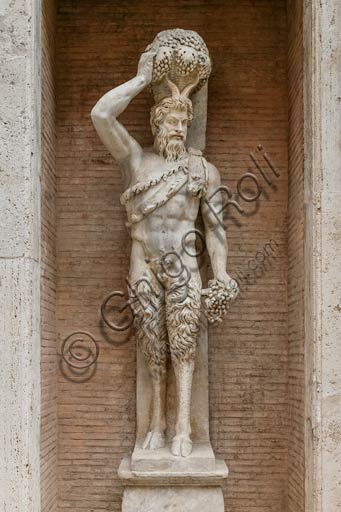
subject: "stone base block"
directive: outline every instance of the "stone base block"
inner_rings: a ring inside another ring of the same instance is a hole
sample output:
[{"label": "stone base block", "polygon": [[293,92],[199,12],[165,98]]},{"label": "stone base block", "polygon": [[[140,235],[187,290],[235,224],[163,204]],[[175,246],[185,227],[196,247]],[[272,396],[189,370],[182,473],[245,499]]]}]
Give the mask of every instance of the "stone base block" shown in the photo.
[{"label": "stone base block", "polygon": [[118,471],[118,475],[122,482],[126,486],[135,486],[162,487],[167,486],[172,487],[177,486],[181,486],[189,488],[196,486],[208,487],[221,486],[224,481],[228,476],[228,469],[225,463],[222,459],[216,458],[214,469],[209,471],[202,469],[201,470],[189,468],[178,468],[177,471],[157,470],[150,471],[132,470],[132,464],[131,457],[128,456],[122,460]]},{"label": "stone base block", "polygon": [[191,472],[207,472],[215,470],[216,462],[215,456],[210,443],[194,443],[192,452],[187,458],[172,456],[169,445],[162,449],[152,450],[145,450],[137,443],[135,446],[131,459],[131,467],[132,471],[140,471],[173,472],[177,473],[182,471]]},{"label": "stone base block", "polygon": [[222,459],[216,458],[214,468],[209,470],[202,467],[193,468],[187,457],[188,467],[166,469],[160,470],[133,470],[131,457],[126,457],[121,463],[118,473],[124,486],[122,512],[220,512],[224,512],[224,504],[221,486],[228,475],[228,468]]},{"label": "stone base block", "polygon": [[224,503],[222,491],[220,487],[194,487],[180,486],[158,487],[151,487],[127,487],[124,491],[122,507],[122,512],[213,512],[224,512]]}]

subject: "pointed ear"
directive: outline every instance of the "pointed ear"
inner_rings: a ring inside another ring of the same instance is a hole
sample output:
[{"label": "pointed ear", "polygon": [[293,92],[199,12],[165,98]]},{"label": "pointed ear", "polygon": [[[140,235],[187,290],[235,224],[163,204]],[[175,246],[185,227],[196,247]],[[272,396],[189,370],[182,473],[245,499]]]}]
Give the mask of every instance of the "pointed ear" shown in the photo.
[{"label": "pointed ear", "polygon": [[189,98],[190,94],[194,88],[198,85],[200,79],[198,74],[196,80],[184,88],[182,92],[181,90],[181,96],[186,97],[184,98]]},{"label": "pointed ear", "polygon": [[180,92],[176,84],[171,81],[168,77],[168,75],[166,75],[166,81],[171,91],[172,95],[172,97],[180,96]]}]

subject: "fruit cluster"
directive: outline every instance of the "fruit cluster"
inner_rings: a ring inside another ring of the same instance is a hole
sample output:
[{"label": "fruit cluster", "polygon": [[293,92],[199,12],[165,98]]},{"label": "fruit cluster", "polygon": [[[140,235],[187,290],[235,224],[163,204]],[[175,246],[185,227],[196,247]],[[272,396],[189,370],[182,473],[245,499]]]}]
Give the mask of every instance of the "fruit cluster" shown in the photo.
[{"label": "fruit cluster", "polygon": [[178,30],[166,31],[160,33],[151,45],[156,51],[153,73],[153,82],[159,82],[169,73],[185,76],[197,73],[202,83],[208,79],[211,69],[211,64],[209,54],[206,46],[202,38],[196,32],[179,29]]},{"label": "fruit cluster", "polygon": [[217,280],[213,279],[208,282],[208,289],[204,291],[206,297],[204,301],[206,315],[209,323],[220,322],[222,321],[222,317],[226,312],[230,306],[232,301],[237,297],[239,291],[238,286],[236,281],[231,282],[231,286],[228,287]]}]

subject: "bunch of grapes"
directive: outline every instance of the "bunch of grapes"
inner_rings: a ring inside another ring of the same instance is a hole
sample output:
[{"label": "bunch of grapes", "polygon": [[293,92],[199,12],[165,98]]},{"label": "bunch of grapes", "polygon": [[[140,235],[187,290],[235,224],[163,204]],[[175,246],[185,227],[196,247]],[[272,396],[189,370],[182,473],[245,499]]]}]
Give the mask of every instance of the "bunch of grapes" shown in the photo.
[{"label": "bunch of grapes", "polygon": [[171,71],[176,74],[185,76],[197,73],[202,82],[201,85],[208,79],[211,69],[211,64],[208,50],[203,40],[196,32],[180,29],[163,31],[159,34],[151,45],[156,51],[153,73],[153,82],[159,82]]},{"label": "bunch of grapes", "polygon": [[222,317],[226,312],[230,306],[231,302],[236,298],[239,292],[236,280],[232,282],[235,284],[228,287],[216,280],[210,280],[208,283],[209,288],[205,292],[206,297],[204,302],[206,315],[209,323],[222,322]]},{"label": "bunch of grapes", "polygon": [[168,74],[171,68],[173,57],[174,50],[167,47],[164,47],[159,49],[154,61],[153,74],[153,81],[160,82],[164,76]]}]

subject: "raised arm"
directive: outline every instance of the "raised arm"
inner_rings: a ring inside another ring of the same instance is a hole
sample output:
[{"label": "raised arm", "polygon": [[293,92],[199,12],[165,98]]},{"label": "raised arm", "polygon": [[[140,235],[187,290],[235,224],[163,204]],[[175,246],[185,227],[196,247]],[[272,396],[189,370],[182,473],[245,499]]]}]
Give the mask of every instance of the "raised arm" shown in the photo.
[{"label": "raised arm", "polygon": [[208,163],[208,167],[209,183],[205,197],[201,200],[201,210],[205,228],[205,236],[207,249],[210,257],[214,278],[223,283],[228,287],[232,287],[236,284],[226,272],[227,258],[228,251],[225,230],[223,226],[222,211],[222,200],[221,193],[219,189],[220,185],[220,176],[218,171],[213,165]]},{"label": "raised arm", "polygon": [[138,165],[142,153],[142,149],[138,143],[118,121],[117,118],[127,107],[133,98],[139,93],[151,82],[153,66],[154,53],[150,51],[142,54],[139,62],[137,74],[134,78],[106,93],[96,104],[92,109],[91,116],[94,125],[99,136],[103,143],[120,165],[128,171]]}]

